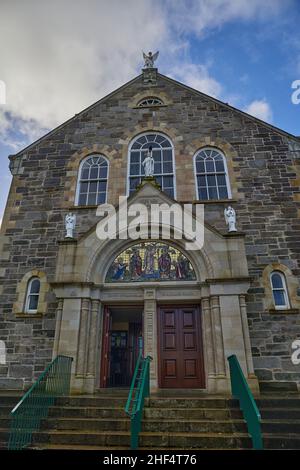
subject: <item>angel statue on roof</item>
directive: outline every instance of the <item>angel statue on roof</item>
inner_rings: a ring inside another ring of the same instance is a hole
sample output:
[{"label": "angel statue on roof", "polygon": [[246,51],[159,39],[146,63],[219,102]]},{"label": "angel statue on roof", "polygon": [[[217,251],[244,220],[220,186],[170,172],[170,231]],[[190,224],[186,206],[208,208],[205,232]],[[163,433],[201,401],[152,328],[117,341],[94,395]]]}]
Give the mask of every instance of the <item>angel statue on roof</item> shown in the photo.
[{"label": "angel statue on roof", "polygon": [[148,55],[143,52],[143,57],[145,62],[144,67],[147,68],[152,68],[154,67],[154,63],[156,60],[159,54],[159,51],[158,51],[154,54],[151,53],[153,52],[149,52]]}]

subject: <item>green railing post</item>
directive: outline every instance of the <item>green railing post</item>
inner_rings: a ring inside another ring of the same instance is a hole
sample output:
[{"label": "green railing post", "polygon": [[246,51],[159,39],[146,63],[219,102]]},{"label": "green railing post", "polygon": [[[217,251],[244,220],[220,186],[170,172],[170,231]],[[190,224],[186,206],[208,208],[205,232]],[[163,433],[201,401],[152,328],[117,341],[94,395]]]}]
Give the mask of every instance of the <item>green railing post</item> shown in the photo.
[{"label": "green railing post", "polygon": [[29,445],[32,440],[32,434],[40,428],[41,421],[48,416],[49,407],[54,404],[56,397],[69,394],[70,388],[71,366],[73,358],[65,356],[59,355],[49,364],[43,372],[10,413],[11,419],[10,433],[9,437],[8,446],[9,450],[19,450]]},{"label": "green railing post", "polygon": [[130,443],[131,449],[137,449],[139,444],[139,433],[141,433],[144,402],[145,398],[150,396],[150,362],[152,359],[149,355],[144,359],[140,352],[133,376],[129,393],[125,409],[126,414],[130,417],[130,434],[131,432]]},{"label": "green railing post", "polygon": [[230,355],[228,358],[230,372],[232,395],[239,400],[240,406],[247,424],[248,431],[252,439],[253,448],[257,450],[263,449],[263,442],[261,430],[261,417],[251,391],[243,373],[236,355]]}]

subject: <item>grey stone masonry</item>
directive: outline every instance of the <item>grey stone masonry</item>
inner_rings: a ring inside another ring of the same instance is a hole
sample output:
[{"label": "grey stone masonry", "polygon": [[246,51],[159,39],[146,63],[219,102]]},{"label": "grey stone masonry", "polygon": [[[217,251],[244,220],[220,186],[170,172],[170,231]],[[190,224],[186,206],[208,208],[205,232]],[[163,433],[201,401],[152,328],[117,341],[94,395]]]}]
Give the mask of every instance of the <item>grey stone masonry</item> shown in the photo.
[{"label": "grey stone masonry", "polygon": [[[255,372],[262,382],[275,382],[290,383],[292,388],[300,383],[300,369],[291,362],[292,342],[300,336],[300,311],[272,313],[265,306],[266,291],[262,281],[263,271],[271,262],[286,266],[299,283],[300,271],[300,150],[296,138],[157,73],[156,83],[148,87],[140,76],[70,120],[11,159],[11,166],[14,176],[1,231],[0,244],[1,258],[0,339],[5,340],[7,351],[7,365],[0,368],[0,388],[26,388],[51,359],[55,330],[55,314],[57,300],[51,290],[46,294],[47,310],[44,315],[27,317],[13,313],[13,306],[18,297],[17,288],[24,275],[33,269],[46,273],[48,283],[54,281],[59,241],[65,236],[64,219],[68,210],[75,211],[77,219],[75,237],[79,238],[94,226],[97,220],[95,207],[74,208],[78,167],[83,156],[97,151],[106,155],[110,163],[107,201],[117,205],[119,195],[126,195],[128,145],[133,137],[145,131],[159,131],[169,136],[175,147],[177,201],[182,202],[196,201],[195,180],[193,170],[193,155],[200,148],[209,145],[221,149],[227,158],[232,196],[230,203],[236,211],[238,230],[245,233],[246,250],[251,286],[246,301]],[[216,201],[205,204],[205,220],[222,233],[227,233],[223,212],[229,201]],[[137,108],[137,102],[147,96],[159,96],[165,105],[154,108]],[[299,302],[299,296],[293,300]]]}]

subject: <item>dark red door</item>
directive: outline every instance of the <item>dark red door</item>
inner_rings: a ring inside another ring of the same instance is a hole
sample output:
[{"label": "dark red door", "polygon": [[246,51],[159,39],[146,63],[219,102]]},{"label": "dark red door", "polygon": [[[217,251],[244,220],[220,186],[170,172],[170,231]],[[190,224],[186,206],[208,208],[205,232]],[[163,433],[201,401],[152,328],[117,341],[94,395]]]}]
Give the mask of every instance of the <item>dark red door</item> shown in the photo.
[{"label": "dark red door", "polygon": [[160,386],[163,388],[205,388],[204,376],[203,357],[200,315],[200,310],[196,307],[161,307],[158,312],[159,318],[158,326],[159,330],[160,374]]}]

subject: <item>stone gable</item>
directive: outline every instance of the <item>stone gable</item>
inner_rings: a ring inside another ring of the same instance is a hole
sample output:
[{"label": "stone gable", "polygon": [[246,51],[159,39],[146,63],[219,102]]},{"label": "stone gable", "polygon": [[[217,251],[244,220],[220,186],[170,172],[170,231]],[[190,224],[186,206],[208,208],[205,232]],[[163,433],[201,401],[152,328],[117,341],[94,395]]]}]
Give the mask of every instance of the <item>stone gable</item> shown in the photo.
[{"label": "stone gable", "polygon": [[[16,317],[12,306],[17,300],[17,286],[29,270],[40,270],[46,273],[48,282],[54,282],[58,251],[58,241],[64,238],[64,216],[71,209],[77,215],[76,237],[82,237],[97,221],[95,207],[74,207],[78,170],[81,159],[93,152],[102,153],[109,161],[108,202],[117,205],[119,195],[126,195],[128,146],[134,136],[147,131],[158,131],[167,135],[173,142],[175,154],[177,197],[178,202],[195,202],[196,196],[193,157],[198,149],[205,146],[218,147],[226,156],[233,199],[231,203],[237,212],[239,230],[244,232],[248,267],[252,282],[247,299],[248,316],[255,366],[261,379],[300,382],[300,373],[290,362],[292,340],[300,337],[299,295],[295,295],[294,302],[297,307],[292,315],[282,313],[274,315],[265,310],[262,274],[266,266],[276,262],[288,268],[299,284],[300,270],[300,160],[297,139],[245,114],[158,74],[157,86],[146,87],[141,76],[73,118],[11,159],[14,177],[1,232],[1,309],[0,314],[1,338],[7,342],[8,364],[2,371],[3,384],[20,383],[18,376],[28,384],[51,358],[54,334],[54,319],[57,302],[51,290],[47,295],[47,313],[39,318]],[[223,213],[228,201],[208,201],[205,206],[206,221],[225,235],[226,229]],[[146,96],[158,96],[166,105],[153,108],[138,108],[137,103]]]}]

